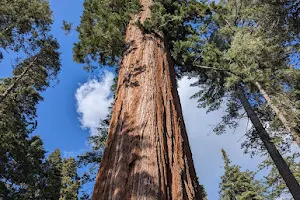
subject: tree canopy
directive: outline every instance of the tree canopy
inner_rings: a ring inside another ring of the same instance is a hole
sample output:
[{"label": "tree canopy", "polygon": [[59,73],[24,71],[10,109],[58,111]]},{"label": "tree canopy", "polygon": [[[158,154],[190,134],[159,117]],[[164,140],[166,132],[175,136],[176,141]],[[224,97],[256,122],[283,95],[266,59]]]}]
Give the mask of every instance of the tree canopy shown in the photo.
[{"label": "tree canopy", "polygon": [[266,199],[264,196],[264,187],[258,181],[254,179],[254,173],[250,171],[241,172],[241,167],[237,165],[232,165],[230,160],[224,149],[222,149],[222,154],[224,162],[224,174],[221,178],[220,189],[220,199],[223,200],[262,200]]}]

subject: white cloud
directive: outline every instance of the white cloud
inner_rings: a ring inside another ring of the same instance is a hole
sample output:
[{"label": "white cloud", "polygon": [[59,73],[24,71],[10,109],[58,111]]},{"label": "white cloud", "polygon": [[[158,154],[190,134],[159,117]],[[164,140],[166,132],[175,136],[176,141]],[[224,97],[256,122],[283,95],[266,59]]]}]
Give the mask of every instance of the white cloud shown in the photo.
[{"label": "white cloud", "polygon": [[108,112],[108,106],[112,103],[113,99],[111,92],[111,87],[114,82],[114,74],[110,72],[105,71],[103,75],[99,78],[93,77],[95,78],[89,80],[85,83],[81,85],[76,91],[75,97],[77,102],[77,111],[80,115],[80,118],[79,118],[83,128],[89,129],[92,135],[96,134],[97,128],[101,119],[103,119],[107,116]]},{"label": "white cloud", "polygon": [[218,195],[220,178],[223,174],[223,162],[221,154],[221,150],[223,147],[234,164],[241,165],[242,170],[256,170],[257,165],[264,159],[256,156],[252,160],[249,155],[245,155],[241,149],[241,143],[243,140],[243,136],[246,132],[247,120],[240,120],[240,126],[235,130],[227,130],[228,133],[220,136],[214,134],[212,131],[213,126],[220,122],[225,110],[221,108],[220,110],[207,114],[205,109],[197,109],[197,99],[190,99],[190,97],[200,89],[196,87],[190,87],[190,84],[196,81],[194,78],[190,80],[185,77],[178,82],[179,89],[178,87],[185,122],[193,155],[194,164],[201,184],[203,183],[208,194],[208,199],[218,199]]}]

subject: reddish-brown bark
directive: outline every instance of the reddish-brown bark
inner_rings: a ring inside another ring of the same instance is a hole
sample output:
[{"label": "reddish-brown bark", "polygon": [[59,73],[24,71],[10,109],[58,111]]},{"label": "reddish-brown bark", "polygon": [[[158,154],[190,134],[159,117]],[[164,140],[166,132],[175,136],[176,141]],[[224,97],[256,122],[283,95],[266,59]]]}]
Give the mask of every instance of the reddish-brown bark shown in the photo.
[{"label": "reddish-brown bark", "polygon": [[[124,199],[133,199],[140,200],[144,199],[181,200],[202,199],[201,190],[197,180],[182,114],[180,102],[176,86],[174,64],[162,37],[152,34],[144,34],[132,21],[127,28],[126,41],[131,46],[125,54],[120,67],[117,91],[107,142],[103,158],[94,189],[93,200]],[[148,0],[140,0],[143,9],[137,17],[142,21],[149,17],[150,11],[149,6],[152,2]]]}]

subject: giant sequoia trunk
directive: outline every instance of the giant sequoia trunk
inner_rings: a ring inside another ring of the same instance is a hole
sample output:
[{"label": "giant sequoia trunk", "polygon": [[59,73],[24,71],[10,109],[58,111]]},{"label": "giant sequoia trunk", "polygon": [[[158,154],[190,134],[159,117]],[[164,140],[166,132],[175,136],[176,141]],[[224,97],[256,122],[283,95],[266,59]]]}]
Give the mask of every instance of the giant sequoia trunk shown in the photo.
[{"label": "giant sequoia trunk", "polygon": [[288,188],[295,200],[300,200],[300,186],[295,177],[289,168],[287,164],[281,155],[272,141],[269,135],[253,109],[251,105],[245,95],[242,87],[239,87],[237,91],[240,100],[246,112],[257,132],[257,134],[262,141],[269,154],[275,165],[279,173],[285,182]]},{"label": "giant sequoia trunk", "polygon": [[[147,199],[172,199],[177,200],[202,199],[201,189],[197,180],[182,114],[179,97],[177,92],[174,67],[173,63],[163,37],[156,34],[144,34],[132,21],[127,28],[126,37],[126,43],[130,44],[130,48],[125,53],[120,68],[116,97],[105,150],[97,177],[92,200],[106,199],[134,199],[138,200]],[[150,14],[151,0],[141,0],[142,10],[136,18],[143,22]]]}]

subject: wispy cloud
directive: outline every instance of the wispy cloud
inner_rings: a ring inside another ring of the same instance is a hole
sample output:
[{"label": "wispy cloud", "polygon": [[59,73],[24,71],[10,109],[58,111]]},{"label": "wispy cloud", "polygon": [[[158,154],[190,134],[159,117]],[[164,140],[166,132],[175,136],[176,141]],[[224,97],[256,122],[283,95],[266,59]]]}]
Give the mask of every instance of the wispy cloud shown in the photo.
[{"label": "wispy cloud", "polygon": [[82,128],[89,129],[91,135],[95,135],[97,132],[97,128],[99,125],[100,120],[105,118],[108,113],[108,106],[112,103],[113,99],[111,92],[111,87],[114,81],[114,74],[105,70],[104,74],[99,77],[95,77],[89,80],[85,83],[81,85],[77,90],[75,96],[77,104],[77,111],[80,116],[79,118],[82,125]]},{"label": "wispy cloud", "polygon": [[90,149],[78,149],[80,150],[72,151],[62,151],[62,157],[64,158],[68,158],[72,157],[73,158],[77,158],[77,156],[81,155]]}]

